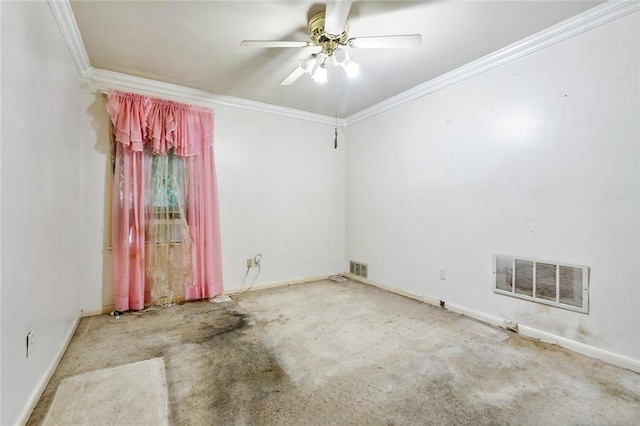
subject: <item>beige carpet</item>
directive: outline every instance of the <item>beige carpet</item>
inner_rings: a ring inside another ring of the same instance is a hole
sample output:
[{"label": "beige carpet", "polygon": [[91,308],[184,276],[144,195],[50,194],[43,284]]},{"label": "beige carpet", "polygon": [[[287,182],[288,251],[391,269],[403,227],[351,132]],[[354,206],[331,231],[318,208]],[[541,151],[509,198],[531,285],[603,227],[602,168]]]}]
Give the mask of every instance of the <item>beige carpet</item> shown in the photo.
[{"label": "beige carpet", "polygon": [[44,425],[161,425],[167,425],[169,417],[167,387],[164,362],[160,357],[116,367],[93,371],[75,376],[64,380],[59,385],[52,403],[44,420]]},{"label": "beige carpet", "polygon": [[[107,381],[119,384],[114,394],[95,390],[99,403],[78,403],[85,398],[83,387],[62,401],[68,381],[140,362],[161,358],[164,362],[169,407],[168,424],[180,426],[364,425],[368,426],[413,425],[640,425],[640,375],[490,326],[437,307],[431,306],[352,281],[336,283],[329,280],[247,293],[223,303],[198,302],[186,303],[137,315],[126,315],[117,320],[107,315],[83,318],[67,351],[28,422],[28,426],[43,424],[48,412],[63,409],[80,416],[89,406],[109,413],[108,424],[165,424],[165,400],[156,404],[146,400],[142,407],[162,406],[158,421],[145,414],[125,421],[111,416],[125,404],[112,402],[126,386],[138,388],[137,380],[123,384],[129,378],[101,379],[86,385],[86,390]],[[95,414],[67,421],[47,419],[47,424],[94,425],[101,422]]]}]

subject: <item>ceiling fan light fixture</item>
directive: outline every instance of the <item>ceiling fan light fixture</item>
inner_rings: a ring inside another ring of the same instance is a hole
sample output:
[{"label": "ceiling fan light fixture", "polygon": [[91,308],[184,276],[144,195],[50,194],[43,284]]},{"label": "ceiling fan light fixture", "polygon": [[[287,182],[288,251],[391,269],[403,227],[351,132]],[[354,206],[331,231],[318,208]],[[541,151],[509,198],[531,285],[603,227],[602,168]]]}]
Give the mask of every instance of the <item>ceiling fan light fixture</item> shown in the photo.
[{"label": "ceiling fan light fixture", "polygon": [[289,86],[304,74],[308,74],[319,84],[328,82],[327,64],[342,67],[348,78],[353,78],[359,75],[359,64],[351,60],[349,53],[349,49],[366,49],[416,47],[421,46],[422,36],[418,34],[388,35],[382,36],[365,36],[354,38],[349,38],[349,20],[348,16],[352,2],[348,0],[327,0],[325,10],[317,13],[309,19],[308,24],[309,41],[265,40],[245,40],[240,43],[242,47],[270,47],[274,48],[287,47],[313,47],[317,52],[299,60],[298,65],[279,84],[283,86]]},{"label": "ceiling fan light fixture", "polygon": [[327,70],[326,66],[323,62],[321,65],[317,67],[315,71],[313,72],[312,77],[313,78],[315,82],[322,84],[326,83],[328,81],[327,74]]},{"label": "ceiling fan light fixture", "polygon": [[346,62],[342,64],[342,66],[346,73],[348,78],[353,78],[358,76],[359,75],[359,71],[360,65],[353,61],[349,59],[348,58]]},{"label": "ceiling fan light fixture", "polygon": [[350,59],[348,53],[343,49],[336,49],[333,54],[333,58],[335,63],[342,66],[344,64]]},{"label": "ceiling fan light fixture", "polygon": [[315,66],[316,66],[317,60],[316,54],[312,54],[308,56],[301,60],[300,65],[301,69],[306,73],[311,74]]}]

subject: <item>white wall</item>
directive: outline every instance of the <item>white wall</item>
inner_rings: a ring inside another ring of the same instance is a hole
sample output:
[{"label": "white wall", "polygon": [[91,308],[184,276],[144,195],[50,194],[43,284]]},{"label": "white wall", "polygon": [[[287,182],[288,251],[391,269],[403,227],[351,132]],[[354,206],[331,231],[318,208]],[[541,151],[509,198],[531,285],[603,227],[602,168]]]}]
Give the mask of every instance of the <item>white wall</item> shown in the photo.
[{"label": "white wall", "polygon": [[340,273],[344,261],[345,183],[344,143],[340,143],[337,150],[333,149],[334,127],[254,112],[218,107],[216,111],[215,147],[222,228],[222,249],[225,286],[230,289],[239,287],[246,269],[246,259],[259,252],[263,254],[262,272],[256,284],[294,280],[311,276]]},{"label": "white wall", "polygon": [[[226,289],[239,288],[246,270],[246,259],[259,252],[263,254],[262,271],[255,285],[302,279],[311,276],[340,273],[344,259],[345,180],[344,143],[337,150],[333,150],[333,127],[299,120],[223,106],[214,106],[215,124],[214,141],[220,206],[224,284]],[[83,137],[85,149],[83,155],[83,231],[82,308],[91,310],[112,304],[110,265],[110,251],[106,249],[105,228],[109,233],[106,195],[110,190],[107,168],[109,136],[109,126],[103,97],[92,83],[83,92]],[[248,285],[254,276],[253,269],[247,280]]]},{"label": "white wall", "polygon": [[[15,424],[28,413],[29,406],[70,333],[80,312],[80,148],[80,99],[79,76],[47,2],[2,2],[2,256],[2,361],[2,415],[0,422],[4,425]],[[34,331],[34,348],[31,356],[26,359],[25,340],[28,331]]]},{"label": "white wall", "polygon": [[83,245],[81,267],[81,306],[83,310],[95,310],[113,304],[111,285],[111,253],[108,248],[110,244],[110,210],[111,175],[110,162],[109,121],[106,111],[106,102],[101,93],[95,93],[95,89],[90,84],[82,90],[82,195],[82,225]]},{"label": "white wall", "polygon": [[[347,258],[368,263],[370,279],[416,294],[441,300],[630,357],[640,360],[640,280],[640,201],[639,16],[637,12],[377,116],[349,126],[347,154]],[[586,315],[492,293],[492,255],[497,253],[591,266],[590,313]],[[448,280],[439,280],[439,268],[447,268]]]}]

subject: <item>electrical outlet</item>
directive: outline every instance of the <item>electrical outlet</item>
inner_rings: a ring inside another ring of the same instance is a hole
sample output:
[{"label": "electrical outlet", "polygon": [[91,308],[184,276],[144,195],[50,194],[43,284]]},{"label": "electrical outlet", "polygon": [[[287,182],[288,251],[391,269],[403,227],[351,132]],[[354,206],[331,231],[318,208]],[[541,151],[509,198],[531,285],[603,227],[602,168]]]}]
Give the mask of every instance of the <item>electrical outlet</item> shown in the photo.
[{"label": "electrical outlet", "polygon": [[31,355],[33,350],[34,336],[35,332],[31,331],[27,333],[26,338],[26,355],[27,359]]},{"label": "electrical outlet", "polygon": [[257,253],[253,258],[247,258],[246,261],[246,267],[249,268],[256,267],[260,267],[261,265],[262,255],[261,253]]},{"label": "electrical outlet", "polygon": [[447,278],[447,273],[446,269],[442,268],[440,268],[439,274],[440,280],[446,280]]}]

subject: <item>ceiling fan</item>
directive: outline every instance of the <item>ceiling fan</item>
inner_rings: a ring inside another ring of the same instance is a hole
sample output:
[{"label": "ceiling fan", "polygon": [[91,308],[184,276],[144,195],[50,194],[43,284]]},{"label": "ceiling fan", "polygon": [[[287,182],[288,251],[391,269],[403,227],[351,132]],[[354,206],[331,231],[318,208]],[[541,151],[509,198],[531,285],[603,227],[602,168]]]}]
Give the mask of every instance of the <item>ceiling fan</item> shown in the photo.
[{"label": "ceiling fan", "polygon": [[296,68],[281,81],[279,85],[290,85],[303,75],[308,73],[318,83],[327,83],[327,65],[332,63],[344,69],[348,77],[352,77],[358,74],[359,65],[352,61],[348,53],[349,49],[394,48],[416,47],[420,46],[422,38],[420,34],[369,36],[349,38],[348,32],[349,28],[348,16],[352,1],[327,0],[325,11],[316,14],[309,19],[308,28],[310,41],[285,41],[245,40],[240,43],[242,47],[274,48],[293,47],[301,48],[308,47],[316,47],[317,51],[302,59]]}]

